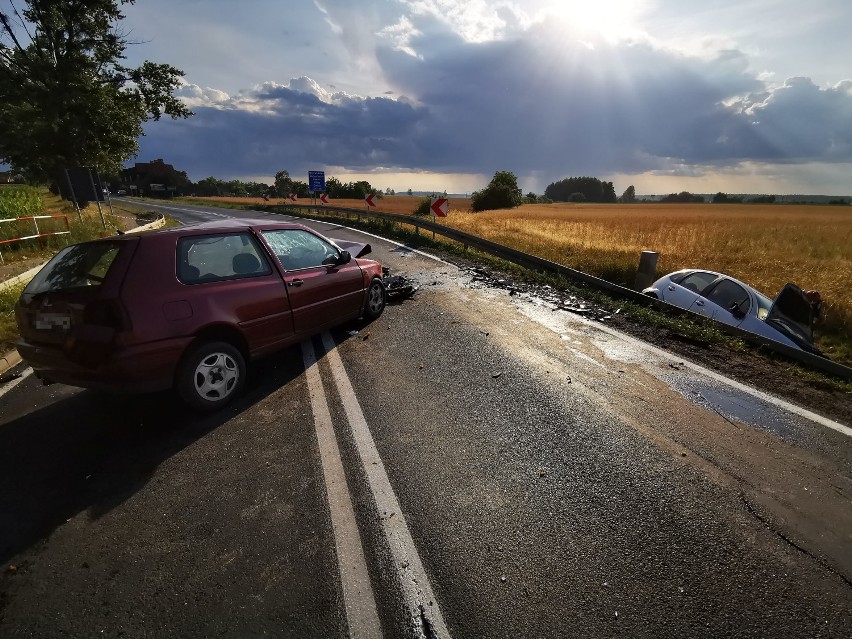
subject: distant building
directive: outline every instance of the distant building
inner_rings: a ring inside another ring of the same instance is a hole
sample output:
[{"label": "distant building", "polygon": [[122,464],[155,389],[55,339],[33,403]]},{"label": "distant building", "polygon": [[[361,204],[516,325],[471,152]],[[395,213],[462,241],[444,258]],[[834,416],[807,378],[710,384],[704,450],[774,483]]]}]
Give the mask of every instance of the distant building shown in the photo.
[{"label": "distant building", "polygon": [[140,195],[144,195],[156,197],[172,197],[176,194],[183,194],[190,186],[190,182],[185,172],[176,170],[171,164],[165,163],[163,159],[156,159],[145,163],[135,163],[134,166],[123,170],[122,175],[123,181],[131,192],[136,192]]},{"label": "distant building", "polygon": [[13,183],[13,176],[11,172],[5,171],[0,171],[0,184]]}]

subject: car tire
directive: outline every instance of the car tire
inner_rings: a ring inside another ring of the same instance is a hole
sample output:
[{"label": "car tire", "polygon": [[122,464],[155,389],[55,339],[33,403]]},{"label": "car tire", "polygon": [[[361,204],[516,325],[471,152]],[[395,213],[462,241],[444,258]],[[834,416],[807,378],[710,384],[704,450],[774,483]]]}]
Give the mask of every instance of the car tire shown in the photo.
[{"label": "car tire", "polygon": [[374,320],[381,316],[386,304],[386,293],[385,286],[379,278],[373,278],[368,289],[366,303],[365,301],[364,316],[369,320]]},{"label": "car tire", "polygon": [[206,342],[195,347],[187,353],[179,367],[176,379],[176,389],[182,400],[193,409],[206,412],[218,410],[232,400],[240,391],[245,382],[247,369],[243,355],[232,344],[225,342]]}]

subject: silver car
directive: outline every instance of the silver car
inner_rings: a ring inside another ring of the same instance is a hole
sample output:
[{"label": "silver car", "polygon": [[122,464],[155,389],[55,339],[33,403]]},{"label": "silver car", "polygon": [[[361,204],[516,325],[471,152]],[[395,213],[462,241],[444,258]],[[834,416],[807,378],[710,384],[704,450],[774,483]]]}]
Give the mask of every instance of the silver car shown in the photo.
[{"label": "silver car", "polygon": [[822,355],[813,342],[813,328],[814,310],[810,301],[802,290],[794,284],[785,285],[775,299],[771,300],[760,292],[732,277],[713,271],[686,269],[665,276],[643,290],[644,294],[713,319],[771,339],[791,347]]}]

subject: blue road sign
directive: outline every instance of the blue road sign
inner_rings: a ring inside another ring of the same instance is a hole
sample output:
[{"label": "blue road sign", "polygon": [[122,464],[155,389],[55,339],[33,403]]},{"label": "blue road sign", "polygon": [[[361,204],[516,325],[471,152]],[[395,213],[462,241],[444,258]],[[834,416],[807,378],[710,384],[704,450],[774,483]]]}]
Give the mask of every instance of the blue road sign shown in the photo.
[{"label": "blue road sign", "polygon": [[309,190],[314,193],[321,193],[325,191],[325,175],[324,171],[308,171]]}]

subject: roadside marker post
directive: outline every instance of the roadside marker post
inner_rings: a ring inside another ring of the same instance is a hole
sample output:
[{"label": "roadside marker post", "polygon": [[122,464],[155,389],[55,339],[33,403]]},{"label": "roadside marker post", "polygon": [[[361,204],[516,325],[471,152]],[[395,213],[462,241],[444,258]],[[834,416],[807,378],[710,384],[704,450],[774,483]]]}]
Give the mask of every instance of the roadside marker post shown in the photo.
[{"label": "roadside marker post", "polygon": [[[447,217],[448,213],[448,199],[440,197],[432,197],[430,209],[433,217],[433,222],[437,223],[437,217]],[[435,234],[433,230],[433,241],[435,238]]]},{"label": "roadside marker post", "polygon": [[[364,197],[365,203],[365,211],[369,211],[370,208],[374,208],[378,205],[374,202],[375,194],[371,193]],[[360,222],[360,215],[359,220]]]}]

